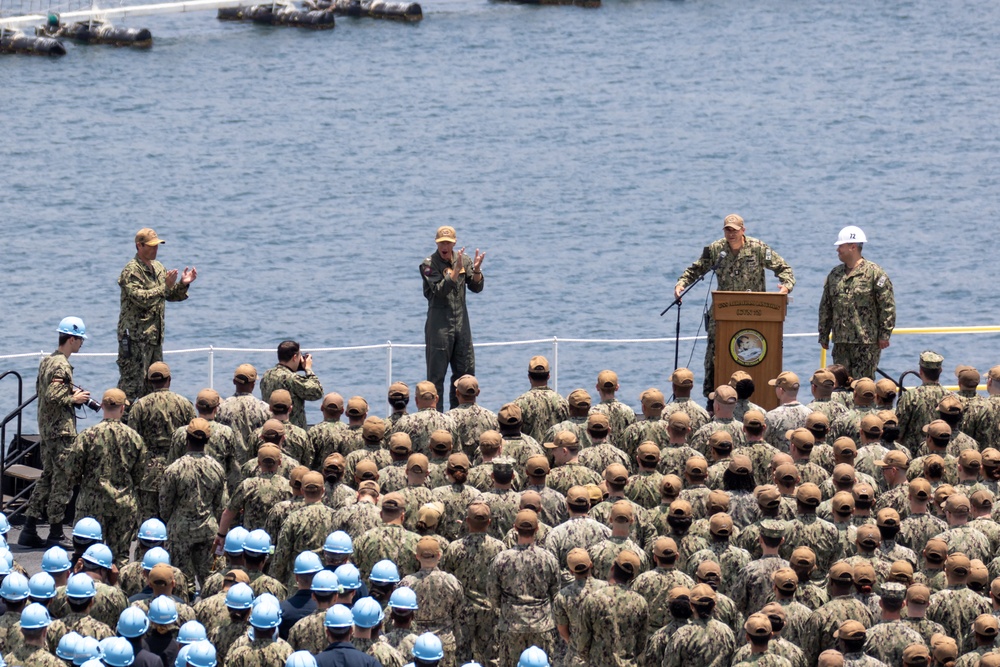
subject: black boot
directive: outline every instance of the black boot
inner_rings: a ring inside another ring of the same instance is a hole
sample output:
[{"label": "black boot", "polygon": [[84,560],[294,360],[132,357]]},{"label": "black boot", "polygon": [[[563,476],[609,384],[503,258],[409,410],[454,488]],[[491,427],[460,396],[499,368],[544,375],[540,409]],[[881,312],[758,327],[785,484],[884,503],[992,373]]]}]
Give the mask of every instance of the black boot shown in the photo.
[{"label": "black boot", "polygon": [[26,517],[26,522],[22,529],[17,542],[19,546],[36,549],[47,547],[46,541],[37,534],[37,519],[33,517]]},{"label": "black boot", "polygon": [[62,523],[54,523],[50,524],[49,533],[46,541],[48,545],[65,547],[71,545],[64,533],[64,528]]}]

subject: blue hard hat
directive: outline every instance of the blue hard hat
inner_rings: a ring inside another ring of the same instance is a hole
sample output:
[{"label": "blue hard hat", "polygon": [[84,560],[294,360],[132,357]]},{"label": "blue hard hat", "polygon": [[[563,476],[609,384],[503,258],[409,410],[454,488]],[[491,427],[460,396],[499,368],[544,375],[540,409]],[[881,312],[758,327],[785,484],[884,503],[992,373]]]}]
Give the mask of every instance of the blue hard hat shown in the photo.
[{"label": "blue hard hat", "polygon": [[356,590],[361,588],[360,573],[356,566],[350,563],[344,563],[336,568],[334,571],[342,587],[347,590]]},{"label": "blue hard hat", "polygon": [[271,540],[269,535],[264,529],[257,529],[250,532],[245,539],[243,547],[244,552],[256,554],[270,554],[271,550]]},{"label": "blue hard hat", "polygon": [[327,610],[324,619],[324,626],[328,628],[344,628],[353,627],[354,622],[352,612],[347,606],[340,604],[336,604]]},{"label": "blue hard hat", "polygon": [[155,565],[163,563],[171,565],[170,554],[163,547],[154,547],[148,550],[147,550],[143,557],[142,564],[142,569],[150,572]]},{"label": "blue hard hat", "polygon": [[352,610],[354,625],[360,628],[373,628],[384,620],[384,613],[380,604],[371,597],[364,597],[355,601]]},{"label": "blue hard hat", "polygon": [[413,657],[421,660],[428,661],[439,660],[445,657],[441,640],[433,633],[427,632],[420,635],[415,642],[411,652]]},{"label": "blue hard hat", "polygon": [[324,569],[321,561],[318,555],[311,551],[302,551],[296,558],[294,564],[294,574],[299,575],[313,574]]},{"label": "blue hard hat", "polygon": [[138,539],[150,542],[165,542],[168,538],[167,528],[163,522],[156,518],[150,518],[141,524],[138,534]]},{"label": "blue hard hat", "polygon": [[0,512],[0,535],[5,535],[11,530],[11,526],[7,517],[3,512]]},{"label": "blue hard hat", "polygon": [[174,667],[187,667],[188,663],[187,660],[187,656],[191,647],[190,645],[182,645],[179,650],[177,655],[175,659]]},{"label": "blue hard hat", "polygon": [[[98,657],[93,657],[86,660],[80,664],[80,667],[105,667],[105,663]],[[100,649],[98,646],[98,653],[100,656]],[[74,664],[76,664],[75,661],[74,659]]]},{"label": "blue hard hat", "polygon": [[90,540],[99,541],[103,540],[103,532],[100,524],[94,517],[84,517],[75,524],[72,533],[72,537]]},{"label": "blue hard hat", "polygon": [[216,656],[216,650],[213,644],[206,640],[201,640],[188,645],[186,658],[188,667],[215,667],[217,663]]},{"label": "blue hard hat", "polygon": [[94,581],[89,575],[82,573],[77,573],[70,576],[67,582],[66,591],[67,598],[93,598],[96,594],[96,587]]},{"label": "blue hard hat", "polygon": [[410,610],[415,610],[419,609],[416,593],[413,589],[403,586],[394,590],[390,596],[389,605],[397,609]]},{"label": "blue hard hat", "polygon": [[176,639],[178,643],[184,645],[207,639],[207,635],[205,627],[198,621],[192,620],[186,622],[181,626]]},{"label": "blue hard hat", "polygon": [[76,646],[82,636],[74,631],[64,634],[58,644],[56,650],[56,656],[63,660],[73,660],[76,654]]},{"label": "blue hard hat", "polygon": [[310,587],[312,591],[322,593],[339,593],[343,592],[343,587],[341,586],[337,577],[332,571],[324,569],[314,575]]},{"label": "blue hard hat", "polygon": [[250,532],[241,526],[230,528],[225,538],[224,549],[226,553],[237,555],[242,553],[244,549],[244,543]]},{"label": "blue hard hat", "polygon": [[110,549],[106,544],[100,543],[93,544],[87,548],[82,557],[84,561],[97,565],[102,568],[110,570],[113,566],[113,555]]},{"label": "blue hard hat", "polygon": [[382,560],[375,564],[372,568],[369,579],[373,582],[378,583],[399,583],[400,577],[397,566],[391,560]]},{"label": "blue hard hat", "polygon": [[335,531],[327,536],[323,548],[325,552],[340,554],[351,554],[354,552],[352,539],[349,534],[343,531]]},{"label": "blue hard hat", "polygon": [[265,592],[254,598],[251,606],[255,607],[262,603],[266,602],[271,603],[280,607],[281,601],[277,597],[270,593]]},{"label": "blue hard hat", "polygon": [[58,325],[57,332],[61,334],[65,334],[86,339],[86,327],[82,319],[78,317],[70,316],[62,319]]},{"label": "blue hard hat", "polygon": [[303,650],[292,652],[286,660],[285,667],[317,667],[317,663],[315,658],[310,652]]},{"label": "blue hard hat", "polygon": [[44,571],[50,573],[60,573],[70,569],[71,565],[68,552],[64,549],[58,546],[54,546],[43,553],[41,565]]},{"label": "blue hard hat", "polygon": [[146,634],[150,626],[150,621],[144,612],[138,607],[130,606],[121,612],[117,625],[116,630],[121,637],[132,638],[140,637]]},{"label": "blue hard hat", "polygon": [[254,627],[261,629],[272,629],[277,627],[281,623],[282,614],[279,605],[267,600],[265,600],[255,605],[250,613],[249,624]]},{"label": "blue hard hat", "polygon": [[22,610],[20,618],[20,627],[24,630],[38,629],[48,627],[51,623],[51,618],[46,607],[37,603],[30,603]]},{"label": "blue hard hat", "polygon": [[4,547],[5,548],[0,548],[0,558],[5,562],[8,567],[13,567],[14,563],[14,559],[13,554],[8,548]]},{"label": "blue hard hat", "polygon": [[475,662],[470,662],[462,665],[462,667],[482,667],[481,663]]},{"label": "blue hard hat", "polygon": [[32,576],[28,581],[29,596],[34,599],[40,599],[47,600],[55,597],[56,593],[55,581],[51,575],[46,572],[39,572]]},{"label": "blue hard hat", "polygon": [[111,637],[102,644],[104,663],[110,667],[127,667],[133,663],[134,659],[134,651],[131,643],[125,637]]},{"label": "blue hard hat", "polygon": [[5,577],[0,587],[0,597],[14,602],[27,599],[29,595],[29,583],[27,578],[23,575],[17,572],[13,572]]},{"label": "blue hard hat", "polygon": [[548,658],[544,650],[536,646],[531,646],[523,651],[517,664],[517,667],[551,667]]},{"label": "blue hard hat", "polygon": [[178,613],[176,603],[170,598],[164,595],[160,595],[154,599],[150,603],[148,615],[150,622],[160,625],[167,625],[176,622],[178,618]]},{"label": "blue hard hat", "polygon": [[100,646],[98,640],[84,635],[77,643],[76,648],[76,654],[74,658],[74,664],[78,666],[82,665],[89,660],[93,658],[99,658],[100,654]]},{"label": "blue hard hat", "polygon": [[228,590],[225,597],[225,602],[226,606],[232,609],[241,610],[250,609],[252,605],[254,598],[253,592],[249,585],[239,582],[232,585]]}]

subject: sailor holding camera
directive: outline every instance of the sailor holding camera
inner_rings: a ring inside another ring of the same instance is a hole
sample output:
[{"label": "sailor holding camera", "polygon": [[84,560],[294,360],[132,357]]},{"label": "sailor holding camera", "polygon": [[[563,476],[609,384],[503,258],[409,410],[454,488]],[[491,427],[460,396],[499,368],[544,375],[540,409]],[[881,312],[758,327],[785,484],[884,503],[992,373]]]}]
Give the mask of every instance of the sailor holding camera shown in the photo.
[{"label": "sailor holding camera", "polygon": [[292,407],[289,421],[303,429],[307,428],[307,423],[304,405],[305,401],[320,400],[323,396],[323,387],[312,369],[313,361],[311,354],[301,352],[299,344],[295,341],[287,340],[279,344],[277,351],[278,363],[273,368],[266,370],[260,381],[261,394],[264,401],[269,401],[271,393],[278,389],[286,389],[292,397]]}]

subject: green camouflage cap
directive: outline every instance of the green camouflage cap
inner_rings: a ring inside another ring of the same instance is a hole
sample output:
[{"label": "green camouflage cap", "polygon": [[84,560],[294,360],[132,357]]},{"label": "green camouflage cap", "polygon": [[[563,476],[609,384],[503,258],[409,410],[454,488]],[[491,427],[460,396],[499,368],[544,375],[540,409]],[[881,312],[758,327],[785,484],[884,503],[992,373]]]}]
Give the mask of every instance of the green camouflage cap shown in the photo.
[{"label": "green camouflage cap", "polygon": [[921,353],[919,359],[919,365],[924,368],[931,369],[941,369],[944,359],[942,356],[935,352],[928,350]]},{"label": "green camouflage cap", "polygon": [[768,519],[760,522],[760,534],[765,537],[770,538],[780,538],[784,536],[785,532],[785,526],[784,522],[778,520]]},{"label": "green camouflage cap", "polygon": [[906,592],[906,587],[904,584],[895,582],[886,582],[881,585],[880,597],[884,599],[901,603],[905,600]]}]

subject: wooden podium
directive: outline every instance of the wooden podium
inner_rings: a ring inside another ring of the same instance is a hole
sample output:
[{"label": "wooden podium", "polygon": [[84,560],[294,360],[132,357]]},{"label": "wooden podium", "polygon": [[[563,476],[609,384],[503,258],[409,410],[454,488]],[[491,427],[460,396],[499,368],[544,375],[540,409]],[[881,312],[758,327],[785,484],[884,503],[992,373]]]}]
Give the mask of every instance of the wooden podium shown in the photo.
[{"label": "wooden podium", "polygon": [[713,291],[713,316],[716,322],[715,337],[715,385],[725,382],[736,370],[746,371],[754,379],[755,391],[751,401],[769,410],[777,407],[777,398],[767,382],[782,373],[783,341],[783,323],[785,319],[787,306],[787,295],[776,292],[743,292]]}]

